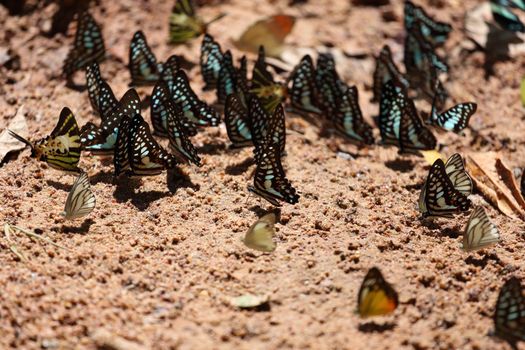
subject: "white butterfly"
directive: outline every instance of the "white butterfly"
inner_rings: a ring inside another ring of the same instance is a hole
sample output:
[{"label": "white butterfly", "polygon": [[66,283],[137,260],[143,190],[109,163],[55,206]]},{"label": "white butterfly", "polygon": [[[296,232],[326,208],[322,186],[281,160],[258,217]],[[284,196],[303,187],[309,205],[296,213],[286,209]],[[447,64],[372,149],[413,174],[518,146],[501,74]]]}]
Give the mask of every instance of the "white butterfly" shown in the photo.
[{"label": "white butterfly", "polygon": [[95,197],[91,189],[88,176],[85,172],[81,172],[69,193],[67,198],[64,210],[61,214],[65,219],[75,219],[89,214],[94,209],[96,202]]},{"label": "white butterfly", "polygon": [[243,241],[246,246],[252,249],[264,252],[273,252],[276,248],[276,244],[272,241],[275,231],[275,226],[276,217],[274,213],[270,213],[265,215],[253,224],[247,232]]},{"label": "white butterfly", "polygon": [[483,207],[476,207],[471,214],[463,236],[463,249],[466,251],[471,251],[483,248],[496,243],[499,241],[499,232],[497,228],[490,220]]}]

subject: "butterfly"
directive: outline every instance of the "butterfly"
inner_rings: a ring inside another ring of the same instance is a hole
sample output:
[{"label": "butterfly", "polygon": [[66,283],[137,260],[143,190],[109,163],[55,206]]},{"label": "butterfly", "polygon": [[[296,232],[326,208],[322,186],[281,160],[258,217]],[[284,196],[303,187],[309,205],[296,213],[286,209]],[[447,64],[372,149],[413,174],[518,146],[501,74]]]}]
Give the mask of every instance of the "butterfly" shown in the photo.
[{"label": "butterfly", "polygon": [[245,147],[253,145],[252,134],[250,128],[249,112],[246,106],[242,102],[241,98],[236,94],[231,94],[226,98],[225,109],[225,123],[228,136],[232,143],[231,147],[236,148]]},{"label": "butterfly", "polygon": [[477,111],[477,104],[472,102],[466,102],[457,104],[443,112],[439,114],[436,110],[437,93],[433,102],[429,120],[426,123],[437,126],[444,130],[459,133],[468,126],[469,119]]},{"label": "butterfly", "polygon": [[77,122],[73,114],[69,108],[64,107],[61,112],[57,124],[50,135],[36,142],[32,143],[19,135],[9,130],[9,135],[31,147],[31,157],[49,164],[49,166],[55,169],[70,172],[81,172],[77,166],[80,159],[80,134]]},{"label": "butterfly", "polygon": [[449,158],[445,164],[445,169],[446,173],[454,187],[458,191],[462,194],[468,197],[472,193],[473,185],[471,178],[465,170],[464,163],[463,159],[460,154],[456,153],[449,157]]},{"label": "butterfly", "polygon": [[170,42],[173,43],[178,44],[186,42],[191,39],[199,36],[205,32],[208,25],[224,17],[224,13],[219,15],[210,21],[206,23],[199,17],[196,14],[195,8],[192,0],[176,0],[170,18],[169,26]]},{"label": "butterfly", "polygon": [[282,84],[275,82],[272,75],[268,70],[265,56],[265,50],[262,45],[259,49],[258,57],[253,69],[251,84],[251,92],[258,96],[262,103],[264,110],[268,113],[273,113],[274,109],[285,99],[287,94],[286,87]]},{"label": "butterfly", "polygon": [[525,11],[525,4],[521,0],[516,1],[510,0],[491,0],[490,3],[492,14],[494,19],[503,29],[514,32],[525,32],[525,26],[520,19],[516,14],[512,12],[510,8],[518,8]]},{"label": "butterfly", "polygon": [[181,68],[180,56],[172,55],[168,59],[163,65],[163,69],[161,74],[161,78],[167,85],[170,91],[174,90],[175,80],[176,74]]},{"label": "butterfly", "polygon": [[265,215],[260,218],[250,227],[245,236],[243,240],[244,244],[249,248],[263,252],[272,252],[276,249],[276,245],[272,238],[275,234],[275,225],[276,217],[274,213],[270,213]]},{"label": "butterfly", "polygon": [[116,142],[114,158],[115,173],[115,177],[118,177],[127,170],[128,175],[133,176],[147,176],[158,175],[165,169],[172,169],[177,165],[177,161],[175,157],[164,150],[155,140],[150,132],[149,126],[138,112],[131,117],[126,115],[121,121]]},{"label": "butterfly", "polygon": [[170,88],[171,95],[176,104],[182,108],[185,117],[196,126],[218,126],[220,121],[220,115],[212,107],[208,106],[205,102],[201,101],[192,89],[190,85],[186,74],[183,70],[179,70],[176,74],[174,83],[172,88]]},{"label": "butterfly", "polygon": [[471,214],[463,234],[463,249],[466,251],[471,251],[484,248],[498,242],[499,240],[499,232],[497,228],[490,220],[483,207],[476,207]]},{"label": "butterfly", "polygon": [[255,173],[253,186],[249,185],[248,190],[263,198],[275,206],[280,206],[279,200],[291,204],[295,204],[299,201],[299,196],[291,184],[286,178],[281,161],[281,152],[279,146],[270,142],[256,159],[257,165]]},{"label": "butterfly", "polygon": [[219,104],[224,104],[228,96],[236,91],[236,82],[235,78],[236,70],[233,64],[233,60],[231,52],[228,50],[223,56],[221,63],[221,67],[219,72],[219,76],[217,84],[217,100]]},{"label": "butterfly", "polygon": [[61,214],[64,218],[70,220],[79,218],[89,214],[94,209],[96,202],[95,196],[91,190],[89,179],[86,172],[82,171],[75,182],[67,197],[64,210]]},{"label": "butterfly", "polygon": [[152,101],[152,113],[151,113],[154,129],[159,128],[159,124],[158,120],[161,120],[163,133],[168,136],[170,148],[183,162],[191,162],[200,167],[200,160],[196,150],[186,134],[184,124],[187,120],[184,115],[180,107],[171,100],[169,90],[164,82],[160,81],[155,85]]},{"label": "butterfly", "polygon": [[140,113],[140,99],[135,89],[129,89],[124,95],[119,102],[118,105],[111,113],[108,117],[103,119],[100,127],[96,127],[93,123],[88,122],[82,127],[80,141],[84,149],[91,152],[96,155],[109,155],[113,154],[116,140],[119,133],[119,125],[123,116],[130,116]]},{"label": "butterfly", "polygon": [[446,172],[446,168],[443,160],[437,159],[433,164],[430,170],[426,181],[422,189],[418,202],[419,210],[425,217],[434,216],[450,217],[455,213],[459,211],[468,211],[471,203],[467,196],[457,190]]},{"label": "butterfly", "polygon": [[400,83],[405,89],[409,89],[409,82],[405,77],[399,70],[392,59],[392,55],[389,45],[384,45],[379,55],[376,60],[376,66],[373,77],[374,77],[373,86],[373,97],[372,101],[379,101],[383,84],[389,80],[393,79]]},{"label": "butterfly", "polygon": [[394,289],[383,277],[379,269],[373,266],[367,273],[360,287],[358,295],[358,312],[360,316],[364,318],[374,316],[386,315],[394,311],[398,305],[398,294]]},{"label": "butterfly", "polygon": [[134,34],[130,44],[129,57],[129,69],[131,77],[131,86],[154,85],[159,79],[163,69],[163,65],[158,62],[147,42],[145,36],[142,31],[139,30]]},{"label": "butterfly", "polygon": [[436,21],[427,14],[421,6],[417,6],[410,1],[405,1],[404,12],[404,22],[406,30],[409,31],[418,26],[424,38],[434,45],[442,45],[447,40],[448,36],[452,30],[452,27],[447,23]]},{"label": "butterfly", "polygon": [[347,89],[338,100],[336,110],[332,117],[332,120],[337,131],[349,138],[365,144],[374,144],[374,139],[371,126],[364,121],[359,104],[358,95],[358,91],[355,86],[347,87]]},{"label": "butterfly", "polygon": [[221,50],[220,44],[216,42],[212,36],[206,33],[203,38],[200,53],[200,63],[201,73],[203,77],[205,84],[203,90],[207,91],[212,90],[216,88],[219,75],[222,65],[223,58],[223,54]]},{"label": "butterfly", "polygon": [[79,14],[77,29],[73,47],[69,52],[64,63],[63,70],[64,75],[70,80],[75,71],[82,69],[94,62],[101,62],[105,57],[105,47],[102,33],[99,26],[87,10]]},{"label": "butterfly", "polygon": [[437,141],[435,137],[429,129],[425,127],[420,118],[414,103],[413,100],[407,97],[408,99],[404,113],[401,119],[399,146],[399,153],[414,153],[421,150],[434,150],[437,145]]},{"label": "butterfly", "polygon": [[315,74],[315,68],[312,60],[309,55],[305,55],[290,75],[289,80],[292,84],[289,93],[292,106],[295,109],[309,113],[322,114],[322,111],[318,108],[316,99]]},{"label": "butterfly", "polygon": [[99,114],[102,119],[105,119],[118,104],[118,102],[110,86],[105,82],[100,73],[98,63],[95,62],[86,67],[86,80],[90,102],[95,112]]},{"label": "butterfly", "polygon": [[252,140],[255,147],[254,152],[256,160],[258,159],[263,152],[266,146],[271,143],[278,145],[280,155],[284,154],[285,148],[285,138],[286,134],[285,125],[285,120],[284,109],[280,103],[272,114],[268,114],[264,109],[261,103],[257,97],[253,96],[249,101],[249,118]]},{"label": "butterfly", "polygon": [[515,343],[519,341],[525,341],[525,296],[521,282],[517,277],[512,277],[507,280],[500,290],[496,305],[494,316],[495,330],[496,335],[510,342],[513,346],[513,348],[517,348]]},{"label": "butterfly", "polygon": [[340,99],[347,86],[343,83],[338,74],[335,67],[335,62],[333,56],[327,53],[323,53],[318,56],[315,78],[315,85],[318,92],[318,96],[317,100],[318,104],[325,115],[329,115],[333,114],[337,105],[337,101]]}]

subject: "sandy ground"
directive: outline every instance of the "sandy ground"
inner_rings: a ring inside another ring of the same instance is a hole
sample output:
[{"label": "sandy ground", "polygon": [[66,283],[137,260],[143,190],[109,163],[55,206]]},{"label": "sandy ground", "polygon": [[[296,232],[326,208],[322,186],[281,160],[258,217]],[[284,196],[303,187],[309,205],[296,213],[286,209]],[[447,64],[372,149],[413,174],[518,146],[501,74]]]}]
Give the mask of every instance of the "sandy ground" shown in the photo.
[{"label": "sandy ground", "polygon": [[[493,329],[492,315],[500,285],[511,275],[525,277],[523,223],[506,218],[477,195],[472,197],[475,204],[483,204],[501,231],[502,243],[483,252],[467,254],[459,248],[466,217],[422,223],[414,206],[429,168],[422,157],[397,155],[397,150],[378,146],[360,149],[337,138],[319,138],[317,128],[289,113],[288,127],[300,132],[289,132],[284,163],[288,177],[302,195],[296,206],[283,205],[277,229],[277,250],[271,255],[249,250],[239,241],[251,224],[272,206],[245,191],[254,167],[249,149],[230,151],[224,127],[207,129],[194,138],[204,160],[203,168],[183,167],[180,172],[113,185],[111,163],[86,155],[80,165],[89,172],[98,206],[85,221],[64,222],[59,215],[74,177],[54,170],[29,158],[28,150],[0,169],[0,220],[35,230],[72,250],[66,251],[18,239],[19,246],[33,261],[28,266],[17,260],[0,239],[0,348],[35,349],[95,349],[102,331],[150,349],[511,349],[506,343],[488,335]],[[385,42],[391,44],[397,61],[402,57],[402,1],[396,1],[384,11],[374,7],[350,7],[348,0],[325,0],[291,8],[283,1],[233,1],[200,10],[205,19],[223,11],[229,15],[209,29],[225,49],[244,27],[264,14],[289,13],[300,18],[288,40],[292,46],[313,47],[329,44],[367,54],[351,60],[341,75],[359,87],[362,110],[369,121],[377,112],[377,105],[370,103],[373,57]],[[519,84],[523,75],[524,57],[495,65],[495,75],[484,81],[483,54],[453,55],[454,50],[465,37],[462,31],[464,14],[476,1],[442,0],[428,11],[453,25],[455,30],[446,47],[452,72],[447,83],[455,101],[472,99],[480,104],[470,126],[480,131],[476,138],[469,129],[464,137],[441,135],[442,153],[498,150],[513,168],[525,166],[523,111],[519,99]],[[21,70],[0,69],[0,127],[5,127],[20,105],[25,105],[31,136],[40,137],[50,133],[63,106],[70,106],[80,124],[99,120],[93,114],[86,94],[70,90],[58,76],[74,31],[48,39],[38,34],[48,28],[53,6],[19,17],[8,17],[6,10],[0,7],[0,43],[20,54]],[[126,67],[128,45],[134,31],[142,28],[160,61],[177,52],[198,63],[199,38],[187,46],[172,47],[167,44],[169,1],[104,1],[91,12],[102,25],[107,48],[114,57],[103,62],[101,70],[119,97],[126,91],[129,77]],[[371,266],[378,266],[400,294],[400,306],[392,316],[363,320],[355,314],[357,293],[363,277]],[[230,305],[228,299],[246,293],[270,295],[271,303],[266,310],[238,310]],[[191,70],[192,84],[198,92],[203,83],[197,67]],[[337,156],[336,149],[348,150],[355,159]],[[213,103],[214,93],[204,97]],[[142,87],[142,97],[150,91]]]}]

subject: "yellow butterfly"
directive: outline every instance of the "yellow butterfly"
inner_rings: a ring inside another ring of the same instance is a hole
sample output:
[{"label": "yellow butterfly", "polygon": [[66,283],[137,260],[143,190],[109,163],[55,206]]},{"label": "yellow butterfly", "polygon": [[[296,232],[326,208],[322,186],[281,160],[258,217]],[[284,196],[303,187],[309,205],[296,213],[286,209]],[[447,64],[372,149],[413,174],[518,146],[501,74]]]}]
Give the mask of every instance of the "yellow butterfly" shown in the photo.
[{"label": "yellow butterfly", "polygon": [[394,311],[398,305],[398,297],[397,293],[389,283],[385,281],[381,273],[378,268],[373,267],[368,272],[360,288],[358,296],[358,313],[362,318],[373,316],[385,315]]},{"label": "yellow butterfly", "polygon": [[203,19],[197,16],[195,10],[192,0],[176,0],[170,18],[170,43],[180,44],[186,42],[191,39],[197,37],[206,32],[208,25],[216,21],[225,16],[225,14],[221,14],[214,18],[208,22],[204,22]]},{"label": "yellow butterfly", "polygon": [[80,158],[80,134],[77,122],[73,114],[69,108],[64,107],[61,112],[58,123],[50,135],[38,141],[32,143],[19,135],[9,130],[9,134],[13,137],[31,147],[31,157],[35,158],[41,161],[47,162],[51,167],[56,169],[71,172],[81,172],[77,166]]},{"label": "yellow butterfly", "polygon": [[265,215],[258,220],[251,226],[247,232],[243,241],[246,246],[252,249],[264,252],[272,252],[276,249],[276,245],[272,239],[275,233],[275,226],[276,217],[274,213],[270,213]]}]

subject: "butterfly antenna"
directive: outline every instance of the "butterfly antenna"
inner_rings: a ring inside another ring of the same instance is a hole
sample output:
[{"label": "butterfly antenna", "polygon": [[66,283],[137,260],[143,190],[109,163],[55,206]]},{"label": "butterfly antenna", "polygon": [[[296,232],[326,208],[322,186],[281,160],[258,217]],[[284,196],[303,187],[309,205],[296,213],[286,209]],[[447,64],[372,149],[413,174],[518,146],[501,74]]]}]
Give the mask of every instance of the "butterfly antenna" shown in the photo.
[{"label": "butterfly antenna", "polygon": [[218,15],[209,21],[205,23],[205,26],[207,26],[221,19],[226,16],[226,13],[222,13]]},{"label": "butterfly antenna", "polygon": [[27,140],[21,136],[17,134],[11,130],[8,129],[8,131],[9,135],[21,142],[22,142],[27,145],[32,149],[33,149],[33,145]]}]

